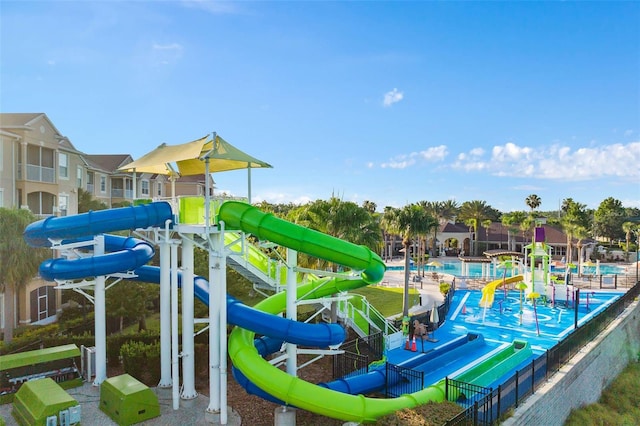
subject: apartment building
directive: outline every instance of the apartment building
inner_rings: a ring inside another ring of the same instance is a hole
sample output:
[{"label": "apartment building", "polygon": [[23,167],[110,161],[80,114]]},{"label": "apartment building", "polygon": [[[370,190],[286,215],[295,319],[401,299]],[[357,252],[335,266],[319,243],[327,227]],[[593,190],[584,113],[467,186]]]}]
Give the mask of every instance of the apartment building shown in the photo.
[{"label": "apartment building", "polygon": [[[78,150],[68,137],[64,136],[44,113],[0,113],[0,207],[11,208],[26,208],[39,217],[74,215],[78,213],[78,197],[79,189],[86,191],[109,207],[117,207],[133,203],[134,199],[163,199],[175,195],[205,195],[205,175],[179,178],[172,185],[167,176],[155,174],[121,172],[119,168],[133,161],[129,154],[118,154],[90,155]],[[37,277],[18,292],[14,306],[17,313],[17,325],[54,322],[61,303],[61,293],[54,290],[56,284],[44,281]],[[3,296],[0,292],[0,329],[5,327]],[[86,147],[91,141],[84,141]]]}]

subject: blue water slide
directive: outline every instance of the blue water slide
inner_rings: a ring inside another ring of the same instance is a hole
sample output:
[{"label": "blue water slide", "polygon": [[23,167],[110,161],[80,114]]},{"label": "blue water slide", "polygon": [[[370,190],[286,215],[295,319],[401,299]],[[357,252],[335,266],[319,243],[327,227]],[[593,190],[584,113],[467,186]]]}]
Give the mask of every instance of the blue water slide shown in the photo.
[{"label": "blue water slide", "polygon": [[[24,232],[25,241],[32,246],[47,247],[51,245],[51,240],[72,241],[90,238],[94,235],[121,230],[130,230],[152,227],[164,227],[167,220],[173,219],[170,204],[162,202],[130,207],[104,210],[63,217],[51,217],[28,225]],[[160,268],[145,265],[153,256],[154,250],[148,243],[136,238],[105,234],[105,255],[89,256],[74,259],[58,258],[45,260],[40,266],[40,275],[46,280],[71,280],[129,271],[133,271],[140,282],[160,283]],[[346,337],[346,331],[339,324],[309,324],[293,321],[251,308],[227,294],[227,306],[228,322],[266,336],[304,346],[325,347],[341,343]],[[208,306],[209,300],[209,282],[205,279],[196,275],[194,279],[194,293],[197,298]],[[178,274],[180,283],[182,274]]]},{"label": "blue water slide", "polygon": [[[421,365],[428,366],[427,362],[433,362],[433,366],[440,364],[434,360],[442,357],[453,359],[472,350],[471,347],[477,344],[483,344],[484,340],[482,336],[474,333],[468,333],[443,344],[425,353],[419,353],[415,356],[396,364],[401,367],[413,369]],[[320,386],[334,390],[355,395],[360,394],[366,394],[382,390],[386,386],[393,386],[397,384],[392,382],[387,383],[386,370],[386,366],[382,364],[371,368],[367,373],[337,379],[331,382],[321,383],[318,385]],[[396,379],[399,380],[401,376],[397,375]]]},{"label": "blue water slide", "polygon": [[156,202],[143,205],[96,211],[92,211],[76,215],[60,217],[52,216],[28,225],[24,232],[24,239],[29,245],[37,247],[49,247],[52,240],[74,239],[102,234],[108,232],[154,227],[164,227],[167,220],[172,220],[173,216],[170,204],[165,202]]},{"label": "blue water slide", "polygon": [[[343,342],[346,337],[346,332],[340,325],[322,323],[310,324],[294,321],[275,315],[260,311],[246,305],[227,294],[227,323],[251,330],[259,334],[272,337],[274,342],[270,349],[281,345],[283,341],[293,343],[304,346],[325,347]],[[160,268],[152,266],[142,266],[134,271],[137,280],[150,283],[159,283],[160,275]],[[209,300],[209,281],[200,276],[194,276],[194,296],[208,306]],[[181,273],[178,273],[178,283],[181,284]]]}]

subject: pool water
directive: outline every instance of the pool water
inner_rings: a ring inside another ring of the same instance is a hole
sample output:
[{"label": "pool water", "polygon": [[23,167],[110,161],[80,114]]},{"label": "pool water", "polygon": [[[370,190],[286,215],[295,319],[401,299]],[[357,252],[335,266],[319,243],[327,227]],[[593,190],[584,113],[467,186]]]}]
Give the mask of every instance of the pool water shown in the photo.
[{"label": "pool water", "polygon": [[[461,267],[461,262],[447,262],[438,267],[428,266],[425,269],[426,272],[433,272],[453,275],[456,276],[462,276]],[[599,270],[601,275],[620,275],[625,273],[622,267],[615,265],[601,264]],[[482,277],[482,265],[478,263],[469,263],[468,268],[469,272],[467,276],[472,277]],[[583,274],[595,275],[596,271],[596,266],[583,267]],[[392,271],[404,271],[404,266],[387,266],[387,270]],[[558,268],[551,266],[551,273],[560,273],[564,274],[565,268]],[[492,273],[493,276],[500,277],[504,273],[504,269],[500,268]],[[417,271],[416,265],[411,265],[410,271]],[[511,271],[507,269],[507,276],[511,276]],[[575,274],[575,268],[571,270]]]}]

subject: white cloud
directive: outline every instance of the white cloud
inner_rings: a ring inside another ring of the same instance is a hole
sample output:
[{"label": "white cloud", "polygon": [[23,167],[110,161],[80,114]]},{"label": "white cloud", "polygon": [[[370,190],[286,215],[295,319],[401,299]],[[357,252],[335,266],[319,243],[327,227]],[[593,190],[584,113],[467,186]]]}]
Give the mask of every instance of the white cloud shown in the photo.
[{"label": "white cloud", "polygon": [[398,91],[398,89],[396,88],[384,94],[383,106],[388,107],[395,103],[400,102],[403,98],[404,97],[403,92]]},{"label": "white cloud", "polygon": [[570,147],[557,144],[535,148],[518,146],[514,143],[510,142],[503,145],[494,146],[491,151],[491,157],[487,159],[483,158],[483,151],[476,148],[466,153],[458,154],[455,162],[450,166],[454,169],[469,171],[487,171],[496,176],[528,177],[542,179],[573,180],[587,180],[605,177],[629,178],[634,179],[640,177],[640,142],[595,146],[574,149]]},{"label": "white cloud", "polygon": [[176,43],[165,44],[165,45],[154,43],[152,46],[153,49],[163,51],[161,50],[170,51],[168,50],[175,51],[182,51],[182,47],[180,44]]},{"label": "white cloud", "polygon": [[166,44],[153,43],[151,47],[152,47],[153,63],[158,64],[165,65],[177,62],[182,56],[184,50],[182,45],[174,42]]},{"label": "white cloud", "polygon": [[398,155],[387,162],[381,163],[381,168],[403,169],[414,165],[419,162],[442,162],[448,154],[447,146],[443,145],[434,147],[430,147],[425,150],[418,152],[414,152],[407,154]]},{"label": "white cloud", "polygon": [[281,204],[292,203],[296,205],[303,205],[308,203],[315,199],[308,195],[295,195],[288,193],[268,192],[261,194],[256,194],[252,199],[252,203],[258,203],[264,201],[273,204]]},{"label": "white cloud", "polygon": [[215,15],[226,14],[234,14],[239,12],[238,2],[223,1],[203,0],[182,0],[181,4],[185,7],[190,8],[203,10],[207,12]]}]

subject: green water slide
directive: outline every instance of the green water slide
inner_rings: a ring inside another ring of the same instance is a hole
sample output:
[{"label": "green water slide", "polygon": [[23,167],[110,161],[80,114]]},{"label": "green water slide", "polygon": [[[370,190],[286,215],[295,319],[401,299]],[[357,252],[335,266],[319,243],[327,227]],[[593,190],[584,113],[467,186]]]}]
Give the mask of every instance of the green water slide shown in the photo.
[{"label": "green water slide", "polygon": [[[512,344],[499,351],[494,355],[465,371],[461,374],[454,377],[455,380],[466,382],[480,386],[487,387],[506,374],[531,357],[533,353],[529,342],[515,340]],[[449,399],[456,399],[455,396]]]},{"label": "green water slide", "polygon": [[[235,327],[229,339],[229,354],[235,367],[261,389],[288,404],[329,417],[347,421],[370,422],[390,413],[406,408],[410,408],[431,401],[442,401],[444,397],[444,388],[433,386],[415,393],[392,399],[367,398],[361,395],[349,395],[318,386],[291,375],[273,366],[260,356],[253,343],[255,332]],[[379,282],[384,276],[385,266],[381,259],[369,249],[336,238],[280,219],[270,214],[266,214],[247,204],[236,202],[226,202],[220,208],[219,217],[228,229],[245,231],[265,240],[339,264],[361,272],[361,279],[347,279],[335,278],[316,281],[296,287],[298,297],[317,298]],[[286,304],[286,293],[279,293],[255,305],[255,308],[272,313],[284,312]]]},{"label": "green water slide", "polygon": [[[312,384],[276,368],[260,356],[253,343],[255,334],[249,330],[235,327],[229,338],[229,354],[234,365],[251,381],[262,390],[290,405],[332,418],[362,423],[373,422],[379,418],[405,408],[412,408],[431,401],[438,402],[445,400],[445,387],[444,380],[417,392],[390,399],[369,398],[362,395],[350,395]],[[346,266],[362,272],[360,279],[335,278],[318,280],[297,287],[297,298],[318,298],[379,282],[383,277],[385,268],[381,259],[368,249],[291,223],[262,212],[256,208],[244,203],[226,202],[221,208],[219,213],[227,228],[241,230],[255,235],[259,238]],[[491,383],[518,365],[532,353],[529,343],[516,341],[455,378],[482,386]],[[286,292],[281,292],[257,304],[256,309],[275,314],[284,312],[286,304]],[[450,399],[455,399],[456,395],[452,395]]]}]

